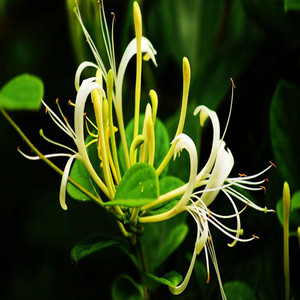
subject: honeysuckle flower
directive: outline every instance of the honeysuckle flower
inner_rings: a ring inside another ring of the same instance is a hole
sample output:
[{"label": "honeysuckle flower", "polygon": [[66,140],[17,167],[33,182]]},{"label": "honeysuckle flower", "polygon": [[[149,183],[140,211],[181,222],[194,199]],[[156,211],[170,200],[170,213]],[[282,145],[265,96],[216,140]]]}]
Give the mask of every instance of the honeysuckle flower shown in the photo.
[{"label": "honeysuckle flower", "polygon": [[[75,145],[74,149],[51,140],[41,130],[41,137],[69,152],[34,156],[29,156],[20,151],[28,159],[51,159],[55,157],[67,157],[68,159],[63,171],[59,171],[62,176],[59,197],[61,207],[66,211],[66,189],[69,181],[89,197],[104,207],[108,201],[113,201],[124,174],[120,167],[115,134],[119,134],[120,145],[122,146],[127,171],[137,163],[143,163],[155,168],[156,176],[160,176],[172,157],[177,160],[181,150],[188,151],[190,162],[190,172],[188,182],[180,187],[162,195],[153,201],[142,206],[130,207],[116,205],[110,211],[117,217],[120,228],[126,237],[132,237],[131,233],[125,227],[125,221],[136,227],[140,224],[164,221],[184,212],[188,212],[197,224],[197,234],[191,261],[184,280],[177,287],[169,287],[172,294],[181,294],[187,286],[193,270],[196,258],[203,251],[205,255],[208,278],[210,278],[209,255],[216,271],[222,297],[226,298],[223,289],[215,251],[209,226],[213,225],[233,241],[227,245],[231,247],[238,242],[249,242],[257,237],[253,235],[248,238],[240,238],[243,234],[240,216],[247,206],[263,212],[273,211],[258,206],[235,188],[251,190],[264,190],[263,184],[265,180],[256,180],[273,165],[252,176],[241,175],[237,177],[229,177],[234,165],[234,159],[224,140],[230,114],[222,137],[217,113],[202,105],[195,108],[194,115],[199,115],[200,126],[204,126],[206,120],[210,119],[213,131],[211,150],[207,161],[202,169],[198,171],[198,154],[193,140],[183,132],[186,115],[191,73],[188,58],[183,58],[182,68],[183,74],[183,87],[181,111],[176,132],[168,151],[158,167],[154,167],[155,157],[155,127],[158,103],[158,98],[154,89],[149,92],[150,102],[146,106],[142,128],[139,129],[141,88],[142,54],[145,61],[151,59],[154,65],[157,66],[155,57],[157,53],[149,40],[142,35],[142,16],[137,2],[133,3],[135,37],[128,45],[122,57],[118,69],[116,63],[113,38],[114,16],[110,33],[106,22],[103,3],[99,2],[101,29],[109,63],[109,68],[106,67],[82,20],[77,3],[75,12],[95,59],[95,63],[86,61],[80,64],[76,72],[74,82],[77,95],[74,103],[70,102],[74,109],[74,130],[64,116],[57,101],[60,117],[43,101],[46,110],[55,124],[72,139]],[[130,145],[127,144],[123,114],[123,103],[122,98],[123,82],[128,63],[136,55],[136,74],[133,137]],[[102,191],[93,196],[69,176],[74,160],[80,160],[83,164],[96,186]],[[221,192],[226,196],[234,212],[229,215],[213,212],[208,208]],[[97,174],[87,150],[92,144],[97,144],[97,152],[101,174]],[[162,213],[151,214],[158,205],[162,205],[180,195],[180,200],[170,209]],[[95,68],[95,76],[81,80],[82,71],[86,68]],[[236,219],[236,228],[229,228],[223,224],[222,219]],[[93,107],[93,116],[86,116],[85,108],[90,99]],[[244,207],[239,210],[234,200],[244,203]],[[91,138],[87,143],[86,131]],[[114,113],[117,117],[114,125]]]}]

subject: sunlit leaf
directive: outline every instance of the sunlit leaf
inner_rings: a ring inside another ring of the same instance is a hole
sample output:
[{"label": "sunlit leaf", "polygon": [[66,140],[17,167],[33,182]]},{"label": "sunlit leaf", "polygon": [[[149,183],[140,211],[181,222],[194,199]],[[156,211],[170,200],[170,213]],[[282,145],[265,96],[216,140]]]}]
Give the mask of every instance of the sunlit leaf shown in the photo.
[{"label": "sunlit leaf", "polygon": [[141,163],[137,163],[130,168],[125,174],[122,179],[117,189],[114,201],[106,202],[105,205],[119,205],[127,207],[139,207],[144,205],[158,198],[159,194],[159,187],[158,178],[155,169],[151,166],[147,164]]},{"label": "sunlit leaf", "polygon": [[43,96],[44,92],[44,88],[43,83],[41,79],[35,76],[27,74],[23,74],[14,78],[4,85],[0,91],[0,105],[6,109],[11,110],[38,110],[41,106],[41,100]]}]

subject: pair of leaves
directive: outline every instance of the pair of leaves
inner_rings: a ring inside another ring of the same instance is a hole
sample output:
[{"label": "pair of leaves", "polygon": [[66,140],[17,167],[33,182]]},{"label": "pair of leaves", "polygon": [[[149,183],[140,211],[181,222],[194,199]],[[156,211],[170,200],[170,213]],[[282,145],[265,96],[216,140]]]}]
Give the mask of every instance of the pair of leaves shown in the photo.
[{"label": "pair of leaves", "polygon": [[23,74],[14,78],[4,85],[0,91],[0,106],[8,110],[38,110],[41,105],[41,100],[43,96],[44,92],[44,87],[42,81],[38,77],[31,75],[27,74]]}]

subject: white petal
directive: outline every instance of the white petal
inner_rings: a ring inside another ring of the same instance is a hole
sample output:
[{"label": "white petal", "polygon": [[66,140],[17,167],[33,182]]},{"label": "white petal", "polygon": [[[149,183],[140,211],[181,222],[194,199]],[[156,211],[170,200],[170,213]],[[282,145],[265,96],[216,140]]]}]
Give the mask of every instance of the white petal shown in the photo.
[{"label": "white petal", "polygon": [[78,147],[80,146],[85,148],[84,141],[84,114],[85,104],[87,99],[89,95],[94,89],[98,89],[102,94],[105,99],[107,97],[106,96],[105,92],[101,86],[97,83],[96,82],[92,82],[96,79],[94,78],[95,77],[84,80],[80,87],[76,98],[74,116],[74,127],[76,135],[81,145],[77,145]]},{"label": "white petal", "polygon": [[[119,66],[117,78],[116,83],[116,96],[117,106],[122,104],[122,87],[124,75],[128,64],[131,59],[136,53],[137,51],[136,38],[134,38],[128,45],[124,53]],[[142,53],[146,53],[145,52],[149,54],[155,66],[157,66],[156,60],[155,59],[156,51],[151,43],[147,38],[143,37],[142,38],[141,45],[141,49]]]},{"label": "white petal", "polygon": [[196,248],[193,253],[193,254],[189,268],[185,277],[182,283],[174,288],[169,286],[169,289],[172,294],[177,295],[181,294],[184,291],[188,284],[193,270],[197,253],[196,252]]},{"label": "white petal", "polygon": [[[225,151],[225,142],[222,141],[219,150],[217,154],[216,162],[207,184],[204,190],[201,198],[204,203],[209,206],[215,198],[219,192],[232,169],[234,162],[233,157],[230,151]],[[215,189],[214,191],[205,191],[210,189]]]},{"label": "white petal", "polygon": [[178,202],[177,207],[182,207],[186,205],[190,198],[192,193],[195,186],[196,178],[197,174],[198,160],[196,147],[193,141],[190,137],[183,133],[182,133],[177,136],[176,136],[172,142],[173,143],[177,142],[174,151],[174,157],[175,159],[177,155],[182,149],[186,149],[189,155],[190,159],[190,172],[189,181],[187,185],[186,190],[182,197],[180,201]]},{"label": "white petal", "polygon": [[72,155],[67,162],[65,166],[64,171],[61,182],[59,197],[60,204],[63,210],[67,210],[66,199],[66,190],[68,181],[68,177],[70,172],[73,160],[75,159],[77,155]]},{"label": "white petal", "polygon": [[85,61],[86,62],[82,62],[78,67],[75,75],[75,83],[74,81],[76,90],[78,92],[80,85],[80,78],[81,74],[86,67],[93,67],[97,69],[98,69],[98,66],[95,64],[91,62]]},{"label": "white petal", "polygon": [[220,126],[218,118],[216,113],[205,106],[199,106],[194,110],[194,115],[196,115],[200,112],[200,125],[203,126],[206,119],[208,116],[211,120],[213,129],[213,139],[211,151],[209,158],[206,164],[198,175],[197,177],[197,181],[200,181],[203,175],[210,173],[211,170],[214,164],[218,151],[220,144]]}]

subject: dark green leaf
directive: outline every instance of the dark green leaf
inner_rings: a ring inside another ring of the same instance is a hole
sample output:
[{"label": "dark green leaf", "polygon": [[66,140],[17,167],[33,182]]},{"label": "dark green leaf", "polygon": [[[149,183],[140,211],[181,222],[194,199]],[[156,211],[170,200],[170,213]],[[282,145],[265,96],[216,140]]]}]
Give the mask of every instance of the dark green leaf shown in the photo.
[{"label": "dark green leaf", "polygon": [[142,300],[144,299],[143,294],[143,288],[138,284],[129,276],[124,274],[125,275],[120,275],[115,281],[112,286],[112,299],[115,300],[127,299],[130,300]]},{"label": "dark green leaf", "polygon": [[[98,191],[98,187],[94,182],[86,168],[82,162],[78,160],[74,161],[70,174],[70,177],[76,181],[90,192],[95,195],[96,195]],[[87,149],[88,155],[91,162],[97,174],[101,175],[100,164],[101,162],[98,156],[97,143],[92,143]],[[68,193],[73,199],[81,201],[86,201],[90,200],[89,198],[75,187],[72,184],[68,183],[67,188]],[[88,136],[86,140],[86,144],[90,142],[94,137]]]},{"label": "dark green leaf", "polygon": [[298,130],[300,127],[300,89],[294,85],[285,81],[280,81],[277,86],[275,93],[273,97],[270,112],[270,122],[271,140],[273,149],[278,167],[284,179],[289,182],[292,190],[299,188],[300,177],[299,166],[299,156],[298,149],[300,149],[300,131]]},{"label": "dark green leaf", "polygon": [[0,105],[9,110],[38,110],[41,105],[41,100],[43,96],[44,90],[43,81],[42,83],[41,79],[35,76],[27,74],[23,74],[14,78],[7,83],[2,88],[0,92]]},{"label": "dark green leaf", "polygon": [[[163,222],[150,224],[145,224],[145,234],[141,238],[142,246],[144,250],[148,265],[149,271],[153,272],[174,252],[183,241],[188,231],[188,226],[184,223],[185,217],[186,215],[182,214],[174,218]],[[180,179],[173,177],[166,177],[161,180],[160,185],[160,193],[161,195],[170,191],[182,185],[183,183]],[[155,214],[159,212],[163,212],[174,204],[173,201],[166,204],[167,207],[161,206],[149,214]]]},{"label": "dark green leaf", "polygon": [[151,290],[155,289],[156,288],[161,285],[166,285],[172,287],[176,287],[182,280],[182,276],[178,273],[174,271],[172,271],[162,276],[164,277],[158,277],[150,273],[141,272],[141,275],[146,286]]},{"label": "dark green leaf", "polygon": [[117,189],[114,201],[107,202],[105,205],[119,205],[129,207],[140,207],[158,198],[159,194],[159,189],[158,178],[155,169],[151,166],[147,164],[141,163],[137,163],[130,168],[125,174],[122,179]]},{"label": "dark green leaf", "polygon": [[148,264],[148,268],[150,272],[154,272],[179,246],[185,238],[188,232],[188,227],[183,221],[182,215],[177,217],[160,223],[145,224],[145,234],[141,238],[142,247]]},{"label": "dark green leaf", "polygon": [[295,192],[292,197],[291,204],[291,211],[293,211],[299,209],[300,209],[300,190],[299,190]]},{"label": "dark green leaf", "polygon": [[[170,141],[169,137],[168,132],[164,124],[157,118],[156,119],[155,126],[154,131],[155,129],[155,150],[154,167],[157,168],[160,164],[164,158],[168,151],[170,146]],[[134,121],[133,118],[127,125],[125,130],[128,147],[131,145],[133,139]],[[126,169],[126,164],[125,162],[123,148],[121,144],[118,153],[119,153],[120,165],[124,173]],[[143,126],[144,119],[144,115],[141,114],[139,120],[139,134],[141,134]],[[162,173],[166,173],[167,168],[166,168],[164,172]]]},{"label": "dark green leaf", "polygon": [[71,253],[71,257],[73,261],[77,262],[83,258],[101,250],[108,247],[117,246],[125,246],[127,245],[125,241],[119,238],[117,239],[101,234],[93,234],[84,239],[78,243],[72,248]]},{"label": "dark green leaf", "polygon": [[300,10],[300,4],[299,0],[284,0],[284,8],[286,12],[289,11],[296,10],[296,11]]},{"label": "dark green leaf", "polygon": [[228,300],[251,300],[256,299],[255,293],[254,292],[246,283],[239,281],[232,281],[224,284],[224,290]]}]

